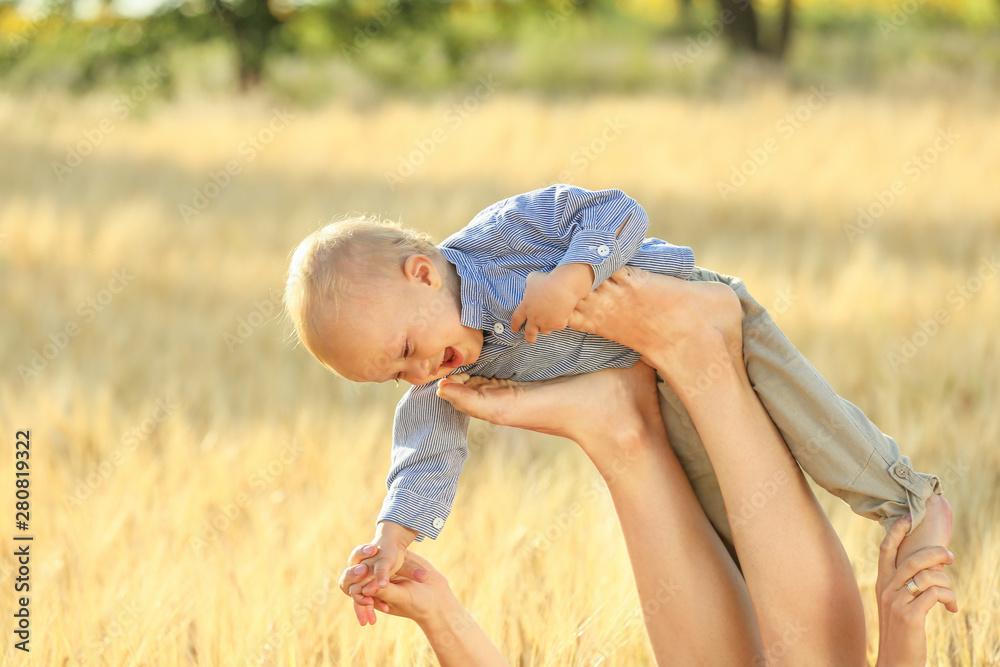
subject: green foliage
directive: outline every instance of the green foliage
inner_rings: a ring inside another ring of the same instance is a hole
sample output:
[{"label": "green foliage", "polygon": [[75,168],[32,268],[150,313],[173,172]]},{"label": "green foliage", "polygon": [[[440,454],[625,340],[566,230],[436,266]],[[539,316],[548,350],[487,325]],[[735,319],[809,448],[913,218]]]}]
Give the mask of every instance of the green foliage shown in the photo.
[{"label": "green foliage", "polygon": [[[240,78],[246,88],[263,71],[266,85],[282,96],[317,102],[327,95],[462,88],[488,72],[496,75],[509,90],[518,88],[573,94],[606,91],[664,90],[688,92],[717,90],[741,63],[708,28],[719,12],[713,0],[695,2],[685,23],[674,14],[659,20],[638,6],[607,0],[501,0],[485,3],[474,0],[327,0],[297,7],[286,0],[180,0],[143,19],[128,19],[105,13],[84,21],[71,19],[68,0],[54,0],[48,18],[28,24],[0,0],[0,78],[7,87],[54,85],[81,92],[100,86],[130,86],[148,66],[174,67],[179,55],[209,45],[228,45],[233,82]],[[835,80],[864,86],[915,64],[935,62],[937,68],[979,69],[994,77],[997,10],[980,9],[960,15],[926,3],[895,26],[888,12],[830,1],[796,6],[795,26],[784,72],[795,81]],[[776,2],[759,8],[762,26],[776,25]],[[944,31],[969,37],[945,42],[934,37]],[[960,22],[976,15],[979,27],[972,30]],[[168,79],[161,92],[170,94],[173,81]]]},{"label": "green foliage", "polygon": [[10,87],[61,85],[75,92],[81,92],[99,86],[129,87],[141,78],[143,70],[161,54],[161,43],[148,37],[146,22],[119,18],[103,18],[88,25],[69,19],[63,12],[55,11],[40,21],[30,25],[26,39],[14,50],[8,48],[0,59],[0,71]]}]

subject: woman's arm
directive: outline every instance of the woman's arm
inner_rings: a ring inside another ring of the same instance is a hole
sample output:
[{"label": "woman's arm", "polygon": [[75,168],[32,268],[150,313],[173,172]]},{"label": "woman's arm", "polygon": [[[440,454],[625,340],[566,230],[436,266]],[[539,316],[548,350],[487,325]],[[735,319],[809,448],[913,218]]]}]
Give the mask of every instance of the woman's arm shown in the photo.
[{"label": "woman's arm", "polygon": [[[425,634],[442,667],[466,667],[471,664],[480,667],[510,667],[508,663],[475,620],[454,596],[446,579],[425,559],[408,550],[402,567],[390,580],[389,586],[374,595],[374,607],[382,612],[414,620]],[[346,591],[351,585],[367,577],[367,566],[359,564],[347,568],[340,578],[340,588]],[[352,560],[360,553],[363,545],[355,549]]]},{"label": "woman's arm", "polygon": [[926,547],[915,552],[896,567],[897,550],[912,522],[907,515],[891,525],[881,545],[876,586],[879,615],[879,648],[876,667],[912,667],[926,664],[926,620],[928,612],[939,602],[953,613],[958,611],[957,603],[950,578],[942,571],[932,568],[954,563],[954,555],[943,547]]}]

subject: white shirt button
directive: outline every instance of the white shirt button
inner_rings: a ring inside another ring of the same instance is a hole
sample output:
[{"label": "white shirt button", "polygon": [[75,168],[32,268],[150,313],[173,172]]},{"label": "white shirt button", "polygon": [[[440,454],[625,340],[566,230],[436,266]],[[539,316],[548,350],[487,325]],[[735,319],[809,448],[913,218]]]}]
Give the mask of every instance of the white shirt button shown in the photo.
[{"label": "white shirt button", "polygon": [[439,517],[438,517],[433,520],[432,524],[435,529],[440,529],[444,526],[445,522],[443,518]]},{"label": "white shirt button", "polygon": [[497,334],[502,334],[504,331],[504,327],[502,323],[496,322],[493,327],[493,331]]},{"label": "white shirt button", "polygon": [[608,246],[604,244],[597,247],[597,252],[600,256],[605,257],[610,254],[610,250]]}]

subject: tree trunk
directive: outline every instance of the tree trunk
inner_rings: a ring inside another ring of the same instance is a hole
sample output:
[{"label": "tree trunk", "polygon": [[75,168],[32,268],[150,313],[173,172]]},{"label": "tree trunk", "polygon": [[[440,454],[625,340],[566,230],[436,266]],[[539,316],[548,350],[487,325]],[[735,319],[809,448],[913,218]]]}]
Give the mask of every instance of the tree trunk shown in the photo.
[{"label": "tree trunk", "polygon": [[789,44],[792,26],[793,6],[792,0],[782,0],[778,30],[773,43],[769,45],[762,42],[756,12],[751,0],[717,0],[725,33],[735,48],[779,59],[783,58]]},{"label": "tree trunk", "polygon": [[778,39],[774,50],[774,54],[777,59],[783,59],[787,49],[790,38],[792,23],[792,0],[783,0],[781,12]]},{"label": "tree trunk", "polygon": [[238,65],[239,71],[239,87],[241,93],[246,93],[260,85],[262,78],[267,35],[258,34],[254,32],[248,32],[237,36],[237,50],[239,61]]},{"label": "tree trunk", "polygon": [[259,86],[262,76],[262,70],[259,64],[241,62],[239,68],[239,88],[241,93],[246,93]]},{"label": "tree trunk", "polygon": [[214,0],[213,4],[216,14],[229,28],[236,48],[238,61],[238,79],[240,92],[246,93],[261,83],[266,54],[274,30],[280,25],[280,21],[271,13],[267,0],[240,0],[234,4],[220,0]]},{"label": "tree trunk", "polygon": [[685,28],[689,28],[692,24],[693,18],[693,4],[692,0],[679,0],[679,17],[681,25]]},{"label": "tree trunk", "polygon": [[[751,0],[717,0],[724,26],[724,31],[733,44],[738,48],[755,52],[761,51],[761,46],[759,40],[759,33],[756,12]],[[732,16],[732,20],[728,22],[725,20]]]}]

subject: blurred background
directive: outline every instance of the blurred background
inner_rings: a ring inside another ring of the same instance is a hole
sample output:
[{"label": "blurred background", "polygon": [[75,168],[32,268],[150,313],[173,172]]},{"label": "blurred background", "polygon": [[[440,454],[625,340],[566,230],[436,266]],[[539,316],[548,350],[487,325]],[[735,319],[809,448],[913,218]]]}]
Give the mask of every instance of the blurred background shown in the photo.
[{"label": "blurred background", "polygon": [[[386,488],[392,409],[406,387],[352,385],[326,371],[294,341],[281,313],[281,294],[291,249],[313,229],[349,211],[379,213],[444,238],[500,198],[557,182],[626,190],[650,213],[650,235],[693,247],[698,265],[742,277],[792,340],[840,392],[896,438],[917,469],[938,474],[955,511],[953,576],[962,610],[956,616],[936,609],[928,621],[929,665],[1000,665],[1000,286],[1000,3],[990,0],[762,2],[758,0],[230,1],[0,2],[0,350],[1,504],[9,523],[3,535],[31,535],[31,653],[16,650],[13,629],[18,566],[11,546],[0,554],[1,665],[430,665],[434,660],[415,624],[391,617],[360,629],[335,582],[352,547],[369,539]],[[475,423],[455,509],[439,540],[418,544],[514,665],[649,665],[652,661],[613,508],[590,462],[569,442]],[[872,663],[878,638],[873,588],[881,529],[817,489],[851,558],[865,599]],[[30,526],[15,528],[14,432],[31,430]]]}]

